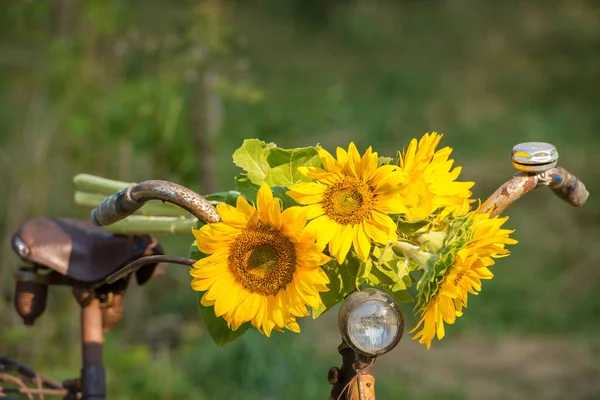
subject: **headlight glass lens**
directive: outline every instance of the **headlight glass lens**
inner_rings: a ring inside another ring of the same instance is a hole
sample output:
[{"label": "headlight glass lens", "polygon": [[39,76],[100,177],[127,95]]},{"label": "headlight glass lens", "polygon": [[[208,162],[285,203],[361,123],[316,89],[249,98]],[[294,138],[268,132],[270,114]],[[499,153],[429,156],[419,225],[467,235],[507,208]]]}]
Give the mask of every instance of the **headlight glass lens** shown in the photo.
[{"label": "headlight glass lens", "polygon": [[370,300],[363,303],[357,307],[350,313],[348,321],[348,332],[349,338],[358,349],[368,354],[373,354],[389,347],[397,337],[400,323],[396,310],[387,304],[377,300]]}]

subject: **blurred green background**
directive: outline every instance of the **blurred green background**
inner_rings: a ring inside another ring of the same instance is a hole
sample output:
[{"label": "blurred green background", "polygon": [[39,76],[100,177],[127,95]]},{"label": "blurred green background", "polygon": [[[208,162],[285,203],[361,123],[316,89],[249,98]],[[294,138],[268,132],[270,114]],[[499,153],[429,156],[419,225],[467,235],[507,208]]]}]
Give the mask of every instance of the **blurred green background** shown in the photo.
[{"label": "blurred green background", "polygon": [[[464,166],[462,178],[476,181],[475,195],[483,198],[514,173],[507,156],[514,144],[523,141],[550,141],[558,147],[562,165],[580,177],[592,194],[587,206],[575,210],[543,189],[529,195],[508,212],[519,245],[495,266],[496,278],[488,283],[463,316],[429,352],[406,336],[395,351],[377,361],[378,399],[600,399],[600,294],[599,241],[600,131],[600,7],[597,1],[472,1],[278,0],[246,1],[6,0],[0,8],[0,260],[0,353],[16,358],[60,379],[75,377],[79,368],[79,311],[68,289],[52,290],[46,311],[33,328],[23,327],[12,307],[12,275],[20,262],[10,249],[9,238],[26,219],[45,215],[88,218],[88,211],[74,205],[72,175],[85,172],[127,181],[168,178],[203,193],[232,188],[237,171],[230,156],[245,138],[256,137],[287,148],[319,143],[330,150],[354,140],[362,151],[370,144],[383,155],[390,155],[427,131],[444,131],[443,144],[453,146],[456,163]],[[110,399],[325,399],[328,395],[327,369],[338,363],[336,309],[316,321],[303,320],[301,334],[276,334],[270,340],[252,331],[235,343],[219,349],[210,340],[196,310],[196,295],[191,291],[186,270],[172,267],[166,276],[129,291],[124,320],[107,335],[106,353]],[[192,237],[164,237],[167,252],[184,256]]]}]

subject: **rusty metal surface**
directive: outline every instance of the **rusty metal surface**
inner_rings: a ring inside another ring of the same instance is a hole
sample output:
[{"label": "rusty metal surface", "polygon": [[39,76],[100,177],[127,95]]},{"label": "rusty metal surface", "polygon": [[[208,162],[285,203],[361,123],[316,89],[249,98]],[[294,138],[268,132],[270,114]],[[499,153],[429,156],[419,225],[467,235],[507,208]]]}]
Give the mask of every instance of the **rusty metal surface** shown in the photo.
[{"label": "rusty metal surface", "polygon": [[[330,398],[344,400],[346,399],[345,394],[350,382],[355,375],[355,372],[353,367],[355,360],[354,351],[343,341],[338,348],[338,352],[342,357],[342,363],[341,368],[338,369],[339,372],[333,385],[330,394]],[[329,373],[328,378],[329,380]]]},{"label": "rusty metal surface", "polygon": [[48,396],[58,397],[62,398],[68,394],[68,389],[55,389],[38,387],[34,388],[29,388],[23,379],[8,374],[0,373],[0,382],[8,382],[18,387],[12,388],[5,388],[0,385],[0,398],[8,397],[12,393],[17,393],[26,396],[30,400],[44,399]]},{"label": "rusty metal surface", "polygon": [[30,367],[10,358],[6,357],[0,356],[0,371],[11,371],[19,374],[31,380],[35,380],[41,382],[43,386],[54,389],[62,389],[63,385],[59,382],[49,378],[43,375],[38,373]]},{"label": "rusty metal surface", "polygon": [[521,197],[538,186],[538,175],[534,173],[530,173],[520,172],[511,179],[498,188],[481,206],[479,209],[480,214],[489,212],[492,217],[500,214],[513,203]]},{"label": "rusty metal surface", "polygon": [[99,298],[92,298],[88,305],[82,307],[81,314],[82,351],[83,361],[84,364],[102,364],[102,359],[103,328],[102,326],[102,312]]},{"label": "rusty metal surface", "polygon": [[375,400],[375,380],[374,376],[370,373],[362,370],[358,370],[356,377],[350,384],[348,391],[347,400]]},{"label": "rusty metal surface", "polygon": [[556,167],[546,172],[547,179],[549,180],[548,185],[558,197],[576,207],[580,207],[584,205],[587,200],[589,193],[584,185],[576,176],[571,174],[561,167]]},{"label": "rusty metal surface", "polygon": [[511,179],[498,188],[480,207],[479,212],[484,213],[489,212],[492,217],[502,214],[506,209],[521,197],[531,191],[541,186],[549,186],[557,196],[574,206],[580,207],[585,203],[589,195],[583,183],[563,168],[559,167],[555,167],[545,171],[536,173],[519,172]]},{"label": "rusty metal surface", "polygon": [[68,390],[59,383],[43,376],[37,373],[30,368],[11,359],[0,357],[0,371],[9,371],[7,372],[0,372],[0,383],[5,382],[11,385],[10,387],[0,385],[0,399],[14,394],[23,395],[32,400],[47,398],[44,396],[54,396],[63,397],[68,394]]},{"label": "rusty metal surface", "polygon": [[120,221],[140,208],[148,201],[153,200],[159,200],[177,205],[189,212],[201,221],[205,223],[211,223],[220,221],[220,218],[214,206],[200,195],[185,187],[171,182],[158,180],[151,180],[132,185],[119,191],[102,202],[97,208],[92,211],[92,221],[98,225],[104,226]]},{"label": "rusty metal surface", "polygon": [[103,333],[101,304],[99,298],[93,298],[86,306],[82,307],[82,316],[81,320],[82,330],[82,360],[83,362],[81,375],[82,379],[82,400],[101,400],[105,399],[106,393],[106,388],[105,371],[102,358]]},{"label": "rusty metal surface", "polygon": [[14,305],[15,309],[21,318],[22,318],[25,325],[33,325],[36,320],[45,310],[48,291],[48,286],[42,283],[31,281],[15,281]]},{"label": "rusty metal surface", "polygon": [[101,305],[102,321],[103,330],[106,334],[112,327],[122,319],[124,308],[124,291],[120,292],[111,292],[107,293],[107,297],[109,300],[105,302]]},{"label": "rusty metal surface", "polygon": [[357,357],[352,349],[344,342],[337,348],[342,358],[342,364],[341,368],[331,368],[328,374],[328,379],[333,386],[330,395],[330,399],[341,400],[375,400],[375,389],[374,366],[375,358],[365,358]]}]

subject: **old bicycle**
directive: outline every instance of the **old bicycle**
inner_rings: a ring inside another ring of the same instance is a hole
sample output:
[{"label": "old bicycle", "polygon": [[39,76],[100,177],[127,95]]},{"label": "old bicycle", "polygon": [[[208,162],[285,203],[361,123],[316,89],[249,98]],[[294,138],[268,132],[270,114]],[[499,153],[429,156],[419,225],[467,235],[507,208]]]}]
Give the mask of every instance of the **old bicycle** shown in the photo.
[{"label": "old bicycle", "polygon": [[[0,397],[33,399],[54,396],[70,399],[98,400],[106,398],[106,386],[102,353],[103,333],[121,318],[124,294],[130,280],[135,276],[139,283],[145,283],[165,262],[191,266],[196,260],[165,255],[155,239],[147,235],[112,235],[100,227],[122,220],[151,200],[159,200],[180,206],[205,224],[217,222],[220,218],[212,203],[183,186],[163,181],[147,181],[127,187],[105,200],[92,214],[93,223],[66,219],[42,218],[29,221],[14,235],[12,242],[14,250],[29,266],[21,267],[15,275],[15,307],[25,324],[31,325],[44,311],[48,286],[63,285],[72,287],[74,295],[81,308],[82,334],[82,368],[79,378],[63,382],[57,382],[12,359],[0,356]],[[399,306],[390,296],[376,289],[357,290],[346,297],[339,312],[338,319],[342,343],[338,349],[342,359],[341,366],[329,369],[328,378],[333,387],[329,396],[334,399],[375,399],[374,373],[373,366],[376,359],[393,349],[401,339],[404,329],[404,320]],[[535,188],[548,185],[556,195],[575,206],[582,206],[589,197],[585,187],[577,178],[562,168],[556,166],[558,155],[554,146],[542,143],[524,143],[513,148],[512,161],[519,172],[495,191],[481,206],[480,211],[498,215],[519,198]]]}]

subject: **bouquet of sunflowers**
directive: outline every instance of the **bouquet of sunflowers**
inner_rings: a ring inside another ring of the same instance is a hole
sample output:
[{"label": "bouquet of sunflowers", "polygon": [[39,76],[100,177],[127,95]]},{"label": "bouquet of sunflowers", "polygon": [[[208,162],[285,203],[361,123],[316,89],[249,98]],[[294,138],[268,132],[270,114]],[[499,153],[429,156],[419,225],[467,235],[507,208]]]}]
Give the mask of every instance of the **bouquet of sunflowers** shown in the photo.
[{"label": "bouquet of sunflowers", "polygon": [[434,337],[441,339],[445,336],[444,323],[453,324],[466,307],[469,294],[476,295],[481,290],[482,280],[494,277],[489,268],[495,259],[509,254],[505,246],[517,243],[508,236],[513,231],[501,228],[508,218],[493,217],[472,207],[475,201],[470,199],[473,182],[459,182],[460,167],[453,167],[450,147],[437,148],[442,136],[434,132],[412,140],[407,148],[394,157],[381,157],[369,147],[362,155],[352,142],[347,150],[337,147],[335,156],[319,146],[287,149],[255,139],[246,140],[233,155],[233,162],[245,171],[236,177],[236,190],[208,195],[207,199],[215,203],[221,221],[191,229],[195,238],[189,256],[197,261],[190,270],[192,289],[199,292],[201,314],[215,342],[224,344],[238,337],[252,326],[268,337],[274,330],[300,332],[298,318],[309,316],[317,318],[352,292],[366,286],[378,287],[400,303],[413,303],[419,322],[413,330],[414,338],[429,348]]}]

